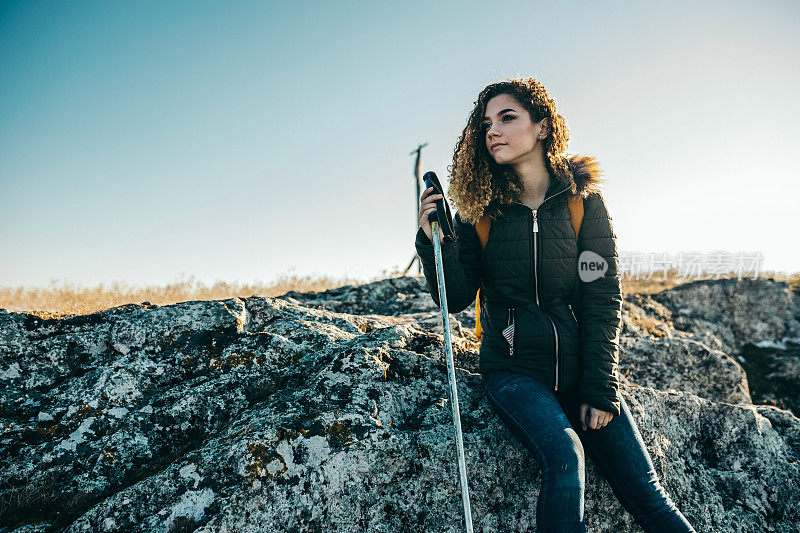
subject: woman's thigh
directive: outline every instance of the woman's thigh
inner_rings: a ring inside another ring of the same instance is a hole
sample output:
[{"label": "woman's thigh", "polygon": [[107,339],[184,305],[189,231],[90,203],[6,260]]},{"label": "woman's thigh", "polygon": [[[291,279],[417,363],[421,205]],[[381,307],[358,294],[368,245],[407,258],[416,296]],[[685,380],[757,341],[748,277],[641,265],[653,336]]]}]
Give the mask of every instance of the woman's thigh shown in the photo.
[{"label": "woman's thigh", "polygon": [[592,460],[610,479],[612,483],[623,485],[646,476],[655,476],[655,469],[637,425],[624,398],[620,395],[621,415],[613,417],[607,425],[599,429],[582,429],[579,410],[580,402],[574,394],[565,394],[558,397],[566,416],[577,432],[586,448],[586,452]]},{"label": "woman's thigh", "polygon": [[553,469],[564,470],[583,470],[584,457],[581,442],[553,392],[545,385],[533,378],[512,372],[489,372],[484,374],[482,379],[487,397],[493,408],[509,428],[535,456],[540,462],[543,470]]},{"label": "woman's thigh", "polygon": [[642,522],[647,531],[695,531],[677,508],[661,484],[636,422],[624,398],[620,396],[621,412],[620,416],[615,416],[604,428],[583,430],[579,420],[579,400],[573,395],[559,396],[565,412],[578,433],[589,457],[608,482],[620,502],[631,514]]}]

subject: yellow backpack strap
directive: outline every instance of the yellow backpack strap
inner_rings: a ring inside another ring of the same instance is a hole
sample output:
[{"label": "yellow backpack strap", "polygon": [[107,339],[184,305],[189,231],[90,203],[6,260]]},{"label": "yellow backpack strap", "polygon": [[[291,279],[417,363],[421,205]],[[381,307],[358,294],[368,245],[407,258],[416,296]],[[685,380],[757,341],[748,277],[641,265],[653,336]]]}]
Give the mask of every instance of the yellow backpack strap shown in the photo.
[{"label": "yellow backpack strap", "polygon": [[568,202],[571,215],[571,222],[575,232],[575,237],[577,241],[583,217],[584,211],[583,198],[578,194],[569,197]]},{"label": "yellow backpack strap", "polygon": [[[582,196],[579,194],[568,197],[568,204],[571,215],[571,222],[575,232],[576,243],[577,242],[580,229],[584,213],[584,205]],[[580,254],[580,250],[578,250],[578,254]]]},{"label": "yellow backpack strap", "polygon": [[[475,227],[479,237],[483,251],[488,241],[488,237],[491,221],[489,218],[484,216],[480,218]],[[478,289],[476,300],[476,325],[475,330],[478,341],[480,344],[482,331],[480,321],[480,289]]]}]

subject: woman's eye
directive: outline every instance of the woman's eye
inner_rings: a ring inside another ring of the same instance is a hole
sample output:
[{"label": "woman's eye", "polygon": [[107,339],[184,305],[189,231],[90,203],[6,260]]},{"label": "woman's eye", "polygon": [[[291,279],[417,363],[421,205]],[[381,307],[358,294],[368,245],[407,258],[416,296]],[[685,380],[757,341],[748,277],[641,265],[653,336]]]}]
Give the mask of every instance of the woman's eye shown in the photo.
[{"label": "woman's eye", "polygon": [[[515,117],[509,115],[505,115],[501,120],[501,121],[505,121],[506,118],[513,120]],[[488,129],[490,125],[489,123],[484,123],[483,126],[484,129]]]}]

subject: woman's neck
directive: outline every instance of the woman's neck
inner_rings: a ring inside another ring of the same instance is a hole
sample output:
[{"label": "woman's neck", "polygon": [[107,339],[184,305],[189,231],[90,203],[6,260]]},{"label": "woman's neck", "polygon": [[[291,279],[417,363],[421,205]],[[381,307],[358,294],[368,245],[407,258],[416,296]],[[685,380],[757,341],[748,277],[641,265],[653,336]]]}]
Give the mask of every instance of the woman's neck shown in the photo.
[{"label": "woman's neck", "polygon": [[521,196],[520,201],[533,209],[537,209],[544,200],[547,191],[550,185],[551,178],[543,159],[541,152],[537,150],[528,161],[522,162],[514,166],[514,170],[519,177],[524,187],[524,191]]}]

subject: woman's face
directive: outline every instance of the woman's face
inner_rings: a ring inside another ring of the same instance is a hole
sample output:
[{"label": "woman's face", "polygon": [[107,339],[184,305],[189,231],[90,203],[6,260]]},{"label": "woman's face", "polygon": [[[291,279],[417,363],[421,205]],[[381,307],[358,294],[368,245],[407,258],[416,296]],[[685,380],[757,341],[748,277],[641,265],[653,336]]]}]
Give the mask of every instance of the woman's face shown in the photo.
[{"label": "woman's face", "polygon": [[486,114],[483,120],[486,148],[498,164],[508,164],[521,162],[532,155],[533,151],[542,140],[539,136],[546,137],[546,118],[537,123],[532,122],[530,115],[510,94],[500,94],[489,100],[486,107]]}]

